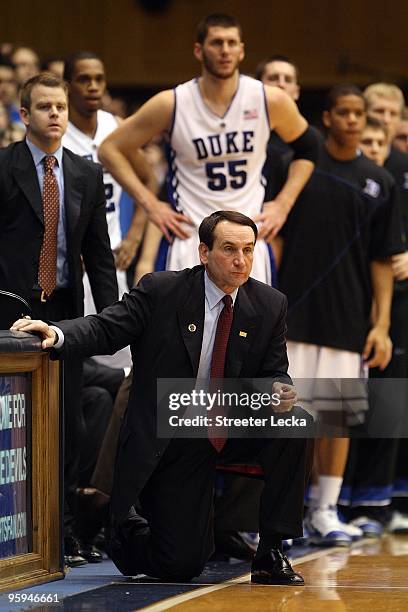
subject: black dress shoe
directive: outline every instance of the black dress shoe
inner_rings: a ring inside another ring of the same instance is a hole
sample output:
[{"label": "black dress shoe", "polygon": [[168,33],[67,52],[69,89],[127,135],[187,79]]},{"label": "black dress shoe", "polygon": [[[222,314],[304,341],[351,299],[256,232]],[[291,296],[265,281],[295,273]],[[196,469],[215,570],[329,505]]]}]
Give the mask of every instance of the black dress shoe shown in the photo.
[{"label": "black dress shoe", "polygon": [[88,563],[88,561],[80,554],[79,550],[79,546],[78,542],[76,538],[72,536],[64,536],[64,562],[66,566],[73,567],[79,567]]},{"label": "black dress shoe", "polygon": [[92,563],[100,563],[104,560],[102,554],[92,542],[85,542],[80,540],[79,543],[79,550],[78,548],[79,555],[86,559],[87,562]]},{"label": "black dress shoe", "polygon": [[116,524],[112,516],[106,531],[107,549],[107,553],[120,571],[126,576],[133,576],[140,573],[143,573],[134,560],[134,553],[137,546],[144,546],[150,538],[150,531],[148,523],[146,519],[137,513],[134,506],[132,506],[123,522]]},{"label": "black dress shoe", "polygon": [[215,540],[215,552],[216,558],[232,557],[243,560],[253,560],[256,551],[249,546],[238,532],[223,532],[215,532],[214,536]]},{"label": "black dress shoe", "polygon": [[304,578],[293,570],[288,559],[279,549],[274,548],[269,550],[266,554],[254,559],[252,563],[251,572],[251,582],[258,584],[280,585],[293,586],[300,586],[304,585]]},{"label": "black dress shoe", "polygon": [[103,553],[108,553],[108,545],[106,535],[106,529],[102,528],[95,537],[93,541],[93,543],[97,549]]},{"label": "black dress shoe", "polygon": [[88,561],[83,557],[79,555],[64,555],[64,564],[69,567],[73,568],[82,566],[88,564]]}]

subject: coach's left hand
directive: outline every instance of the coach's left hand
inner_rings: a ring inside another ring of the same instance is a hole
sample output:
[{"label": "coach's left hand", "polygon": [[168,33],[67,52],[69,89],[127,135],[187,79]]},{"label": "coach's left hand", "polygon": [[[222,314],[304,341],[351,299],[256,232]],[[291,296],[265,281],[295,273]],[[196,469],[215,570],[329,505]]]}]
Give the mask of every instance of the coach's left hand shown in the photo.
[{"label": "coach's left hand", "polygon": [[295,404],[297,400],[297,395],[296,388],[292,385],[286,383],[278,382],[274,382],[272,386],[272,392],[279,395],[280,402],[278,406],[273,406],[273,410],[276,412],[287,412],[291,410]]}]

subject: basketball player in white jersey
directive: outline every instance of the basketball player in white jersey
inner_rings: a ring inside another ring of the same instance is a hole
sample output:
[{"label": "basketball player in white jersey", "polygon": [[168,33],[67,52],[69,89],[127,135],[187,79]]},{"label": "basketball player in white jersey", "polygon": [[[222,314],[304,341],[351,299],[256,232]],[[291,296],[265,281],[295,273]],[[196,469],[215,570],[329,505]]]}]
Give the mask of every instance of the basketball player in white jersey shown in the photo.
[{"label": "basketball player in white jersey", "polygon": [[[298,195],[311,174],[317,150],[315,139],[293,101],[287,94],[278,88],[265,86],[253,79],[239,74],[238,67],[244,56],[244,47],[239,23],[229,15],[216,14],[206,17],[199,26],[193,53],[202,66],[201,77],[180,85],[174,90],[163,91],[152,98],[105,140],[100,149],[100,159],[122,186],[144,207],[150,218],[171,242],[171,234],[176,235],[168,259],[168,269],[178,269],[198,263],[196,228],[205,216],[219,209],[237,210],[251,217],[260,225],[259,238],[271,239],[283,224]],[[161,202],[143,186],[134,171],[133,155],[136,150],[160,132],[167,134],[170,150],[170,197],[176,210]],[[262,168],[265,160],[267,142],[272,128],[287,142],[293,144],[294,158],[287,182],[274,201],[263,204]],[[255,253],[252,276],[267,283],[270,279],[267,242],[260,240]]]},{"label": "basketball player in white jersey", "polygon": [[[113,115],[100,109],[102,99],[106,86],[106,78],[102,61],[93,52],[81,51],[72,55],[65,61],[64,78],[69,84],[69,120],[68,127],[63,139],[63,145],[75,153],[99,163],[98,147],[105,137],[118,127],[119,119]],[[145,222],[145,214],[141,211],[134,215],[130,229],[126,237],[122,240],[120,225],[119,204],[122,188],[104,167],[104,181],[106,200],[106,214],[111,247],[114,252],[117,271],[117,278],[120,297],[128,290],[125,271],[133,258],[141,238]],[[120,352],[113,361],[110,357],[97,360],[115,367],[131,367],[130,351],[127,349]],[[95,307],[87,273],[84,273],[84,304],[85,314],[95,313]],[[143,165],[144,161],[140,155],[138,160],[142,173],[147,174]]]}]

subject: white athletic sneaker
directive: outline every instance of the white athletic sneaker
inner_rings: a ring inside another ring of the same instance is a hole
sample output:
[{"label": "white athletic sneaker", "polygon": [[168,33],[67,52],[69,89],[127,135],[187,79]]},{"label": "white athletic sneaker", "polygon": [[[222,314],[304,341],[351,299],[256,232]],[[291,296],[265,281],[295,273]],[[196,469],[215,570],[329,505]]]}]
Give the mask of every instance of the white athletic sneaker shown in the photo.
[{"label": "white athletic sneaker", "polygon": [[307,527],[310,533],[309,540],[311,543],[319,546],[338,546],[347,547],[351,545],[352,541],[352,537],[345,530],[346,525],[339,520],[336,507],[332,506],[322,506],[310,510],[306,518]]},{"label": "white athletic sneaker", "polygon": [[351,523],[355,526],[360,528],[363,532],[364,537],[371,538],[380,538],[384,531],[384,527],[381,522],[366,516],[361,516],[352,520]]},{"label": "white athletic sneaker", "polygon": [[402,513],[398,511],[394,511],[390,521],[387,528],[389,532],[397,534],[408,534],[408,514]]},{"label": "white athletic sneaker", "polygon": [[343,531],[349,535],[352,539],[353,541],[361,539],[364,535],[363,530],[359,527],[351,523],[347,523],[340,521]]}]

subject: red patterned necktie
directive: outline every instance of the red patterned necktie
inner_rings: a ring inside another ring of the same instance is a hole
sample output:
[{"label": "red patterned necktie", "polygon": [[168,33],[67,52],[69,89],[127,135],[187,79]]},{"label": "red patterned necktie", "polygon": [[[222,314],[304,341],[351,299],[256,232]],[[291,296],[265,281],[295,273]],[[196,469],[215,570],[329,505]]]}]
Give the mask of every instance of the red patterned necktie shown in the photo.
[{"label": "red patterned necktie", "polygon": [[[216,332],[212,356],[210,372],[210,379],[220,379],[224,378],[225,360],[228,341],[233,317],[232,300],[231,295],[225,295],[222,299],[224,306],[219,316]],[[219,430],[223,433],[222,428],[213,427],[209,429],[209,438],[211,443],[219,453],[226,443],[226,437],[213,437]],[[217,409],[213,414],[213,426],[216,416],[224,416],[224,411],[223,406],[216,403],[213,409]]]},{"label": "red patterned necktie", "polygon": [[44,166],[44,172],[43,191],[42,198],[43,202],[44,230],[43,240],[40,255],[38,278],[38,284],[48,297],[52,294],[56,286],[57,258],[57,237],[59,213],[59,193],[58,184],[53,169],[57,159],[53,156],[47,156],[43,158]]}]

